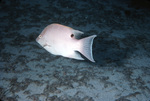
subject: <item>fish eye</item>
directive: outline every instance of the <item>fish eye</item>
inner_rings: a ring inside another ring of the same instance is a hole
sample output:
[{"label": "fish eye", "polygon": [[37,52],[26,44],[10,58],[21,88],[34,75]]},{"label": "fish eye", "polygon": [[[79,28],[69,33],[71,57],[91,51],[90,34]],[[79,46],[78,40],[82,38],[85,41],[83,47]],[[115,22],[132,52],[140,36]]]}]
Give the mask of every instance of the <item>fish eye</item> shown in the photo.
[{"label": "fish eye", "polygon": [[39,35],[39,38],[42,38],[42,35]]},{"label": "fish eye", "polygon": [[74,36],[74,34],[71,34],[71,38],[75,37]]}]

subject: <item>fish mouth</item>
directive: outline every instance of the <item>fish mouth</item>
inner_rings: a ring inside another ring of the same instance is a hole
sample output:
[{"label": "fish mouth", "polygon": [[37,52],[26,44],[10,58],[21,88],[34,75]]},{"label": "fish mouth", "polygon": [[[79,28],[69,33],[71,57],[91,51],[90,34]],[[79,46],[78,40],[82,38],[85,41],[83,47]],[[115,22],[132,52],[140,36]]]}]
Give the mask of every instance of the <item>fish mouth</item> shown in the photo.
[{"label": "fish mouth", "polygon": [[36,39],[36,42],[40,41],[39,40],[38,36]]},{"label": "fish mouth", "polygon": [[50,47],[52,46],[48,44],[44,44],[43,47],[47,47],[46,46]]}]

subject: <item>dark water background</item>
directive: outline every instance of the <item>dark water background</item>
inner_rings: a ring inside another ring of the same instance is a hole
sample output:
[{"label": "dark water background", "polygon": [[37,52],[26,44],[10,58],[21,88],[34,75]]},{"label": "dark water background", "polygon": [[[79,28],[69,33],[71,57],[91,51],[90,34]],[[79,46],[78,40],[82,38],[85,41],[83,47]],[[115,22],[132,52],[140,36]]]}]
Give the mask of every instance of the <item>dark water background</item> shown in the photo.
[{"label": "dark water background", "polygon": [[[0,99],[3,101],[149,101],[150,97],[150,30],[150,0],[79,0],[25,0],[1,0],[0,3],[0,72]],[[94,63],[87,60],[81,61],[66,58],[59,56],[55,56],[50,54],[36,43],[35,39],[47,25],[53,23],[57,23],[65,25],[84,32],[83,38],[94,34],[98,36],[94,39],[93,48],[93,54],[96,62]]]}]

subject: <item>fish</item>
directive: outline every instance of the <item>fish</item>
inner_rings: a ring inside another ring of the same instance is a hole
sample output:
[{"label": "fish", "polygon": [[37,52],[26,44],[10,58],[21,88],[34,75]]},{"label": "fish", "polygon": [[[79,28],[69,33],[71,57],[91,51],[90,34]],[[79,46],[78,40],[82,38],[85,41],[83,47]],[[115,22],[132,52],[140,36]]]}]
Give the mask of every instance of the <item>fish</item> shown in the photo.
[{"label": "fish", "polygon": [[82,31],[76,30],[70,27],[56,23],[54,23],[45,27],[44,29],[41,33],[36,39],[37,44],[38,43],[45,49],[50,53],[54,55],[57,55],[69,58],[80,60],[86,60],[83,57],[83,56],[92,62],[95,62],[94,58],[93,60],[92,47],[94,38],[98,35],[93,35],[83,38],[79,39],[79,37],[83,34],[85,34]]}]

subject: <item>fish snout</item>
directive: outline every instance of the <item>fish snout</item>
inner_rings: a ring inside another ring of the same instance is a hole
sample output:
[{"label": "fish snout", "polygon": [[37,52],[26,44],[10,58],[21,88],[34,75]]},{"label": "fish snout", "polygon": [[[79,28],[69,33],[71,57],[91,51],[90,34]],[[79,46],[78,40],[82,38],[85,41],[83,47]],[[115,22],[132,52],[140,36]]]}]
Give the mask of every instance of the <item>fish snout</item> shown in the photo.
[{"label": "fish snout", "polygon": [[36,39],[37,43],[39,40],[39,39],[43,38],[42,37],[40,34]]},{"label": "fish snout", "polygon": [[37,43],[39,39],[39,38],[37,36],[36,41]]}]

